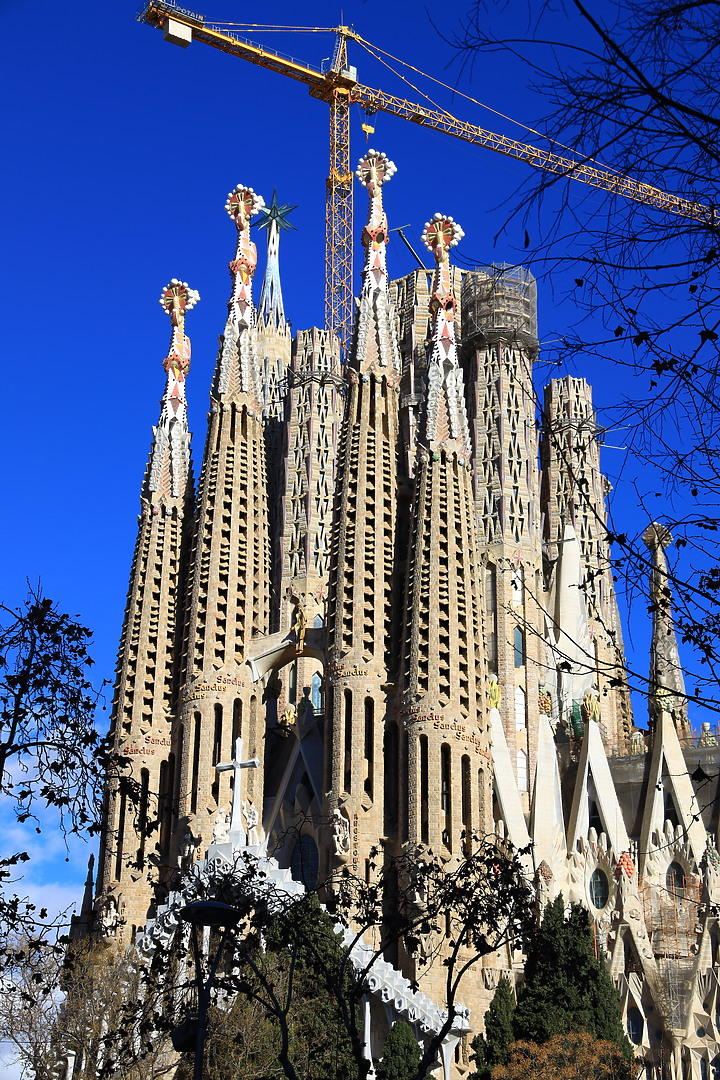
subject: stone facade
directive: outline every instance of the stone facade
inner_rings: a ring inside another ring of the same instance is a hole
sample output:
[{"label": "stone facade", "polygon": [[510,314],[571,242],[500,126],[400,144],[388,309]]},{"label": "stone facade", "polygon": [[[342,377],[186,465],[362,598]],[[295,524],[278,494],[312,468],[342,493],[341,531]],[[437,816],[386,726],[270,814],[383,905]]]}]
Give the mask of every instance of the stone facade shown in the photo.
[{"label": "stone facade", "polygon": [[[184,391],[189,355],[183,316],[195,294],[173,282],[161,301],[174,322],[167,385],[142,492],[142,510],[120,652],[112,731],[126,764],[126,781],[110,783],[96,894],[96,931],[127,945],[190,868],[228,833],[273,853],[279,867],[309,885],[335,867],[370,875],[370,849],[430,848],[452,859],[468,827],[532,847],[527,860],[541,904],[559,893],[589,908],[598,947],[621,991],[628,1031],[650,1075],[705,1080],[718,1055],[720,857],[717,852],[717,737],[708,727],[694,735],[684,699],[665,560],[666,530],[652,524],[647,533],[654,618],[650,728],[633,725],[607,533],[599,430],[587,382],[571,377],[551,382],[540,411],[532,380],[538,346],[535,283],[528,272],[503,266],[460,272],[449,259],[462,230],[440,213],[427,222],[424,239],[437,265],[390,283],[384,258],[389,230],[382,197],[395,168],[384,155],[368,150],[356,173],[370,200],[353,349],[343,370],[334,338],[314,328],[291,338],[279,285],[277,201],[267,210],[268,270],[257,316],[250,296],[256,256],[248,225],[263,203],[249,188],[235,188],[226,205],[238,231],[229,311],[212,385],[207,437],[197,492],[192,485]],[[501,972],[518,977],[518,957],[491,957],[461,992],[477,1030]],[[399,951],[395,964],[442,1008],[442,981]],[[454,1056],[457,1074],[468,1072],[467,1039]]]}]

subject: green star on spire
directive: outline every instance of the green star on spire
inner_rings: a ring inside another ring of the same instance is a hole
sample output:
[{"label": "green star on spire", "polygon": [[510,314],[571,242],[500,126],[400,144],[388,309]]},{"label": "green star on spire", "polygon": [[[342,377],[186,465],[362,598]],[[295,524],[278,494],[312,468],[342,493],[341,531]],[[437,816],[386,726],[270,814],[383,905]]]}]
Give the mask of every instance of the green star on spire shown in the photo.
[{"label": "green star on spire", "polygon": [[271,202],[270,203],[255,224],[261,228],[268,227],[272,222],[276,223],[278,229],[293,229],[296,228],[287,221],[287,215],[298,207],[287,205],[279,205],[277,198],[277,192],[275,188]]}]

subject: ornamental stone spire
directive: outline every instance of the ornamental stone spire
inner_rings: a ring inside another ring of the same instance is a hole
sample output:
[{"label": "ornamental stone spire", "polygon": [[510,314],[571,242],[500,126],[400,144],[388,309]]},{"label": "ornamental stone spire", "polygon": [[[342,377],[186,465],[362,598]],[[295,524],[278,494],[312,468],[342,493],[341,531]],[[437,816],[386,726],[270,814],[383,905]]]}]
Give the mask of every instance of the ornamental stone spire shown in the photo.
[{"label": "ornamental stone spire", "polygon": [[[177,763],[176,786],[180,826],[175,836],[176,859],[189,833],[194,845],[208,841],[216,819],[230,803],[230,778],[216,772],[215,764],[226,759],[240,736],[250,757],[263,758],[265,723],[259,691],[253,686],[245,658],[252,637],[269,633],[270,556],[268,522],[266,460],[252,287],[257,255],[249,233],[251,216],[265,205],[249,186],[238,185],[229,195],[225,208],[237,227],[237,251],[230,265],[232,293],[211,393],[211,409],[197,504],[185,619],[184,653],[179,705],[173,732],[173,756]],[[262,814],[262,766],[247,780],[246,797],[254,812]]]},{"label": "ornamental stone spire", "polygon": [[655,723],[661,713],[667,712],[672,715],[679,734],[690,735],[690,728],[687,713],[687,701],[672,611],[672,598],[665,549],[673,540],[669,530],[660,523],[654,522],[644,531],[643,540],[651,553],[652,565],[649,590],[652,625],[651,657],[649,683],[649,706],[651,726]]},{"label": "ornamental stone spire", "polygon": [[252,299],[252,281],[257,265],[257,248],[250,238],[250,222],[252,217],[264,208],[264,200],[249,187],[238,185],[228,196],[225,208],[237,227],[237,242],[235,258],[229,264],[232,283],[232,292],[228,307],[228,316],[219,354],[212,393],[214,398],[244,403],[255,412],[262,409],[263,400],[261,376],[256,352],[255,311]]},{"label": "ornamental stone spire", "polygon": [[355,174],[369,194],[369,217],[362,233],[362,243],[366,250],[359,304],[354,362],[361,375],[382,370],[395,375],[399,372],[400,362],[394,327],[389,306],[386,249],[389,238],[387,217],[383,205],[382,188],[396,172],[396,166],[385,154],[371,149],[361,158]]},{"label": "ornamental stone spire", "polygon": [[[418,446],[407,571],[402,676],[402,712],[408,740],[408,837],[411,843],[428,845],[435,851],[460,852],[462,831],[486,830],[490,822],[490,766],[488,721],[485,708],[485,667],[479,599],[474,494],[462,371],[457,360],[454,323],[455,303],[450,287],[449,249],[464,234],[452,219],[438,214],[426,226],[423,239],[436,258],[437,267],[430,305],[433,316],[424,417],[426,445]],[[435,792],[441,792],[440,813],[432,798]],[[462,798],[451,778],[461,777]]]},{"label": "ornamental stone spire", "polygon": [[370,150],[361,160],[356,174],[370,197],[370,214],[363,236],[366,253],[354,345],[348,363],[348,385],[339,449],[328,607],[328,707],[326,716],[327,776],[327,815],[336,819],[339,831],[348,834],[349,848],[332,839],[327,861],[349,862],[353,873],[362,871],[377,836],[396,833],[398,812],[398,792],[395,783],[383,799],[383,765],[392,772],[397,768],[399,740],[391,703],[395,699],[391,682],[396,667],[400,610],[395,584],[399,438],[398,419],[399,376],[388,301],[385,256],[387,224],[382,205],[382,186],[395,170],[384,154]]},{"label": "ornamental stone spire", "polygon": [[199,300],[198,292],[174,278],[161,293],[160,304],[171,319],[172,337],[165,361],[166,385],[141,492],[141,509],[116,672],[110,731],[114,751],[128,762],[121,783],[116,775],[109,775],[106,794],[107,813],[99,858],[97,892],[103,903],[97,914],[103,933],[128,943],[135,929],[143,924],[153,898],[158,866],[167,866],[172,824],[171,801],[174,782],[174,764],[170,754],[171,720],[176,697],[180,638],[182,634],[182,603],[192,522],[193,485],[190,458],[190,435],[187,428],[185,381],[190,365],[190,343],[184,328],[185,316]]},{"label": "ornamental stone spire", "polygon": [[178,497],[183,493],[190,471],[190,438],[187,426],[187,404],[185,390],[185,382],[190,366],[191,347],[189,338],[185,333],[185,316],[200,299],[199,293],[177,279],[173,279],[162,291],[159,302],[170,318],[172,330],[169,350],[163,364],[167,377],[165,392],[161,401],[161,415],[158,425],[153,430],[153,440],[144,487],[143,497],[152,503],[171,497]]},{"label": "ornamental stone spire", "polygon": [[258,322],[283,330],[286,325],[279,269],[279,246],[280,230],[295,229],[287,219],[287,215],[298,207],[278,204],[277,193],[275,189],[270,205],[264,208],[261,217],[256,224],[260,228],[267,229],[267,262],[258,307]]},{"label": "ornamental stone spire", "polygon": [[456,301],[452,291],[449,256],[450,248],[458,244],[465,233],[451,217],[436,213],[431,221],[426,223],[422,238],[425,245],[433,254],[436,262],[436,269],[430,308],[434,318],[432,339],[428,362],[425,426],[425,440],[430,451],[444,450],[456,454],[465,461],[471,455],[471,444],[465,404],[463,376],[459,363],[456,338]]}]

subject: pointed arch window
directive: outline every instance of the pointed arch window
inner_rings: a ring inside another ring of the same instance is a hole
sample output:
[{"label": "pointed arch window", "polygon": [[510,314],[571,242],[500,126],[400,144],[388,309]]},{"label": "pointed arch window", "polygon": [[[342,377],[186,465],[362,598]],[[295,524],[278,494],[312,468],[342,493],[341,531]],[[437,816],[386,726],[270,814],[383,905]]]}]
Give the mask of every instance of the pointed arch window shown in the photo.
[{"label": "pointed arch window", "polygon": [[685,873],[683,868],[676,860],[670,863],[666,875],[666,887],[670,893],[678,896],[682,896],[684,891],[684,883]]}]

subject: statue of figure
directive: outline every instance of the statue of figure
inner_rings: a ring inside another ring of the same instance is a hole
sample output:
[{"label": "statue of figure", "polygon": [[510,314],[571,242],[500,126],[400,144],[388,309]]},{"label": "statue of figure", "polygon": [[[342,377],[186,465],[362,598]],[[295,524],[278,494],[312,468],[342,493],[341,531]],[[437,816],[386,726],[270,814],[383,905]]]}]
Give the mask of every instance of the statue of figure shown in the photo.
[{"label": "statue of figure", "polygon": [[190,829],[186,829],[178,858],[178,867],[183,870],[188,868],[196,848],[200,842],[193,835]]},{"label": "statue of figure", "polygon": [[220,811],[214,826],[212,836],[212,843],[217,845],[228,843],[229,839],[230,817],[229,813],[224,813]]},{"label": "statue of figure", "polygon": [[701,733],[697,743],[697,747],[708,747],[717,746],[718,744],[717,736],[712,731],[710,722],[701,722]]},{"label": "statue of figure", "polygon": [[499,708],[501,700],[501,691],[497,679],[493,677],[488,681],[488,707],[490,710]]},{"label": "statue of figure", "polygon": [[101,919],[101,932],[103,937],[108,937],[115,936],[119,920],[119,916],[114,896],[109,896],[103,909]]},{"label": "statue of figure", "polygon": [[336,856],[340,856],[347,855],[350,850],[350,825],[348,820],[339,808],[334,808],[332,816],[332,837]]},{"label": "statue of figure", "polygon": [[253,803],[243,801],[243,816],[246,822],[247,842],[248,846],[256,846],[260,843],[257,829],[259,818],[258,812]]},{"label": "statue of figure", "polygon": [[295,707],[293,704],[289,703],[280,715],[278,722],[281,733],[286,736],[289,735],[290,730],[296,723],[297,716]]},{"label": "statue of figure", "polygon": [[704,879],[711,901],[715,899],[715,894],[720,876],[720,853],[712,840],[708,839],[701,863]]}]

